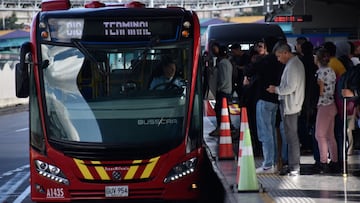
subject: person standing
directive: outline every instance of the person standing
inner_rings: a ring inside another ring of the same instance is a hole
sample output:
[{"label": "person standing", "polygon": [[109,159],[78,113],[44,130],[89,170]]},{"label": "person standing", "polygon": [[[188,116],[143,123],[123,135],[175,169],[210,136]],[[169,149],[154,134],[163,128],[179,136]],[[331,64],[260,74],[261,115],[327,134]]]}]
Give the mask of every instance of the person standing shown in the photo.
[{"label": "person standing", "polygon": [[[348,157],[344,157],[342,152],[343,150],[343,128],[343,124],[342,105],[343,107],[342,98],[337,94],[335,94],[335,102],[338,108],[338,112],[335,118],[335,127],[334,125],[335,136],[337,141],[338,151],[338,155],[339,161],[347,158]],[[336,57],[336,53],[340,54],[341,52],[337,51],[337,47],[334,42],[330,41],[328,41],[323,44],[323,48],[327,49],[330,55],[330,60],[328,64],[328,66],[332,68],[334,71],[336,75],[337,81],[339,84],[340,78],[346,71],[346,69],[342,62]],[[343,48],[346,49],[347,45],[348,44],[340,43],[344,45]],[[337,89],[337,84],[335,92],[341,91]],[[339,42],[338,45],[339,47]]]},{"label": "person standing", "polygon": [[267,51],[261,58],[250,65],[251,66],[246,73],[246,76],[252,78],[255,74],[258,81],[258,85],[256,91],[258,96],[258,100],[256,104],[256,117],[257,135],[262,147],[263,161],[262,166],[256,169],[256,173],[273,173],[277,172],[277,139],[275,123],[276,123],[276,115],[278,108],[278,95],[274,93],[270,93],[265,89],[272,84],[279,85],[282,72],[282,64],[277,61],[276,55],[271,52],[277,40],[275,37],[270,37],[265,39],[265,43],[263,45]]},{"label": "person standing", "polygon": [[[346,113],[350,113],[347,116],[347,132],[348,144],[347,155],[352,155],[354,151],[354,147],[353,130],[355,130],[355,118],[357,113],[356,110],[356,105],[359,105],[354,101],[350,100],[349,102],[348,100],[347,106],[348,108],[352,106],[352,111]],[[350,48],[350,54],[349,58],[351,59],[353,67],[351,68],[358,68],[358,66],[356,65],[360,64],[360,61],[358,55],[360,52],[360,46],[350,41],[349,40]]]},{"label": "person standing", "polygon": [[353,63],[354,66],[358,65],[359,63],[360,65],[360,57],[359,59],[360,51],[360,44],[356,42],[351,42],[349,41],[350,46],[351,50],[350,54],[350,58]]},{"label": "person standing", "polygon": [[[337,51],[337,47],[333,42],[329,41],[326,41],[322,46],[326,49],[327,49],[330,55],[330,60],[328,65],[334,70],[337,77],[338,79],[344,72],[345,74],[346,69],[342,62],[336,57],[336,53],[340,54],[339,53],[339,51]],[[345,46],[346,48],[346,45]]]},{"label": "person standing", "polygon": [[[336,79],[336,75],[333,69],[328,66],[330,56],[327,50],[322,48],[317,51],[316,56],[316,62],[319,68],[317,71],[319,88],[320,88],[320,94],[317,107],[318,109],[316,119],[316,123],[315,136],[318,143],[319,150],[320,154],[320,173],[325,173],[329,172],[329,166],[339,168],[338,163],[338,159],[337,144],[334,132],[335,116],[337,113],[337,109],[334,98]],[[331,161],[328,166],[328,153],[329,153]]]},{"label": "person standing", "polygon": [[301,113],[299,117],[299,126],[298,126],[301,149],[305,152],[309,150],[312,151],[315,162],[313,166],[313,171],[318,171],[320,167],[320,157],[319,153],[318,144],[315,137],[315,126],[317,110],[317,106],[319,95],[319,87],[317,81],[317,76],[316,71],[318,70],[318,66],[315,64],[314,55],[314,49],[313,45],[310,41],[306,41],[301,44],[302,55],[299,55],[299,59],[303,62],[305,70],[305,96]]},{"label": "person standing", "polygon": [[306,42],[309,42],[307,38],[303,36],[299,36],[296,40],[295,49],[297,55],[302,56],[304,54],[302,49],[302,45]]},{"label": "person standing", "polygon": [[271,85],[266,90],[271,93],[275,93],[279,95],[280,105],[280,111],[283,119],[285,136],[288,147],[288,166],[283,166],[278,175],[293,175],[295,176],[300,174],[300,146],[298,134],[298,117],[300,113],[304,99],[305,89],[305,73],[304,66],[300,59],[292,53],[289,44],[282,42],[275,46],[275,54],[278,60],[285,65],[281,78],[280,84],[279,86]]},{"label": "person standing", "polygon": [[244,69],[245,65],[249,63],[250,59],[248,55],[242,50],[240,44],[236,43],[235,43],[230,46],[230,51],[231,55],[229,59],[231,62],[233,66],[233,70],[232,81],[233,88],[232,93],[236,92],[237,95],[239,99],[239,105],[242,106],[244,105],[243,98],[243,85]]},{"label": "person standing", "polygon": [[224,46],[219,46],[218,50],[217,59],[216,70],[217,68],[217,81],[215,99],[215,111],[216,115],[217,127],[213,131],[208,134],[211,136],[219,136],[221,120],[222,101],[224,97],[225,99],[226,97],[228,104],[231,102],[232,98],[232,77],[233,69],[232,65],[230,61],[227,57],[227,48]]}]

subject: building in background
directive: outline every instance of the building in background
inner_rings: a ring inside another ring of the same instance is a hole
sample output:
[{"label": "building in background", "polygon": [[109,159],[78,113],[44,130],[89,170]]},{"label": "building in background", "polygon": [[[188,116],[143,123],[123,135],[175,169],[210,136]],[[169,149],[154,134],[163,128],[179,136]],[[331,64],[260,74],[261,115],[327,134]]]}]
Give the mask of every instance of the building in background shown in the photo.
[{"label": "building in background", "polygon": [[29,41],[30,36],[28,31],[24,30],[2,30],[4,31],[0,31],[0,62],[4,63],[4,61],[18,61],[19,59],[19,49],[22,44],[27,41]]}]

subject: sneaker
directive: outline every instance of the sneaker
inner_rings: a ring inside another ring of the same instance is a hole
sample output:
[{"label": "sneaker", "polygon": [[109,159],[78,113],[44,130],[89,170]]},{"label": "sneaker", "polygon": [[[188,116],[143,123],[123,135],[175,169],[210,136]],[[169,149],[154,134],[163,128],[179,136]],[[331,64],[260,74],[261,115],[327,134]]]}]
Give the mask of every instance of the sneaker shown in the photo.
[{"label": "sneaker", "polygon": [[316,162],[312,165],[312,169],[313,173],[320,173],[321,169],[320,162]]},{"label": "sneaker", "polygon": [[338,173],[341,173],[341,167],[340,163],[331,161],[330,162],[328,165],[328,168],[330,173],[336,173],[334,174]]},{"label": "sneaker", "polygon": [[284,176],[286,175],[291,176],[296,176],[300,175],[300,170],[290,170],[290,168],[286,165],[284,166],[282,166],[284,167],[280,170],[279,175]]},{"label": "sneaker", "polygon": [[326,163],[320,163],[319,173],[321,174],[328,173],[330,172],[329,167],[330,166]]},{"label": "sneaker", "polygon": [[220,130],[221,129],[217,128],[208,134],[210,135],[208,136],[216,137],[220,135]]},{"label": "sneaker", "polygon": [[288,175],[290,171],[287,165],[284,165],[279,172],[279,175],[284,176],[284,175]]},{"label": "sneaker", "polygon": [[258,174],[271,173],[276,173],[277,171],[275,167],[273,166],[269,167],[260,167],[256,169],[256,173]]},{"label": "sneaker", "polygon": [[291,176],[296,176],[300,175],[300,171],[298,170],[293,170],[289,171],[288,175]]}]

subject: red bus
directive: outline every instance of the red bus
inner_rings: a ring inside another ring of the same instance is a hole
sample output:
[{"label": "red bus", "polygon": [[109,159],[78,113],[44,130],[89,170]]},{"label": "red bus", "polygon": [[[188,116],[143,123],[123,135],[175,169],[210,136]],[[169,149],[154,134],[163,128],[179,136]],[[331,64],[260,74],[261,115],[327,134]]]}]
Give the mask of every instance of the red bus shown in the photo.
[{"label": "red bus", "polygon": [[[31,200],[41,202],[67,202],[75,200],[134,199],[177,200],[196,200],[199,195],[200,166],[204,157],[203,138],[201,71],[199,67],[200,41],[199,21],[196,13],[179,7],[157,8],[145,8],[144,4],[137,2],[119,5],[102,3],[95,1],[87,4],[82,8],[71,8],[70,0],[43,0],[40,11],[35,15],[32,23],[30,42],[22,44],[20,62],[16,68],[16,96],[22,98],[29,97]],[[160,60],[165,56],[171,57],[176,65],[176,77],[180,83],[174,84],[173,80],[165,82],[157,88],[150,89],[149,85],[153,76],[159,69]]]}]

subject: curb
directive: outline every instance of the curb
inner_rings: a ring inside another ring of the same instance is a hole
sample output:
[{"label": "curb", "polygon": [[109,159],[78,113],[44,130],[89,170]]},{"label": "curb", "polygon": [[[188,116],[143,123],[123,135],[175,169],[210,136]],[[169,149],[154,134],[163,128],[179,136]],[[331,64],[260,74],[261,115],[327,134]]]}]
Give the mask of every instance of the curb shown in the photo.
[{"label": "curb", "polygon": [[28,111],[29,109],[29,105],[26,103],[22,104],[16,104],[0,107],[0,115],[12,114],[12,113]]},{"label": "curb", "polygon": [[212,167],[219,180],[222,184],[225,193],[224,196],[224,202],[222,203],[236,203],[238,202],[235,197],[233,193],[232,186],[228,182],[226,179],[226,178],[219,167],[218,168],[217,162],[213,156],[212,157],[211,152],[207,145],[205,143],[206,152],[209,159],[212,165]]}]

